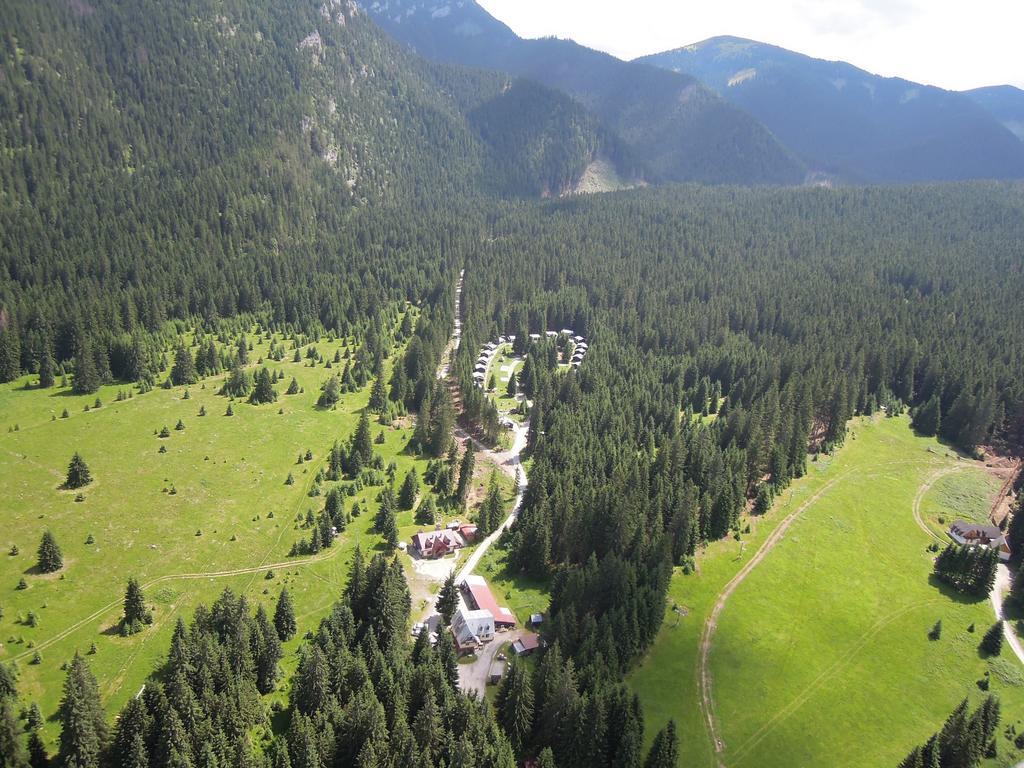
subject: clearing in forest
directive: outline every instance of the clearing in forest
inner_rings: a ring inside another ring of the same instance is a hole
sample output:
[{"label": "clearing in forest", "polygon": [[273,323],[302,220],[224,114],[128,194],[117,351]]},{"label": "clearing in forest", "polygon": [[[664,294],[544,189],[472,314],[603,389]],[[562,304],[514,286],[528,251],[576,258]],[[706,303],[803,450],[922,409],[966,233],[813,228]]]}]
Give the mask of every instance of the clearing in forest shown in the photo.
[{"label": "clearing in forest", "polygon": [[[396,491],[411,468],[420,476],[420,498],[431,491],[423,479],[428,461],[410,450],[414,427],[412,418],[396,418],[383,425],[371,414],[370,425],[374,451],[383,461],[377,479],[363,483],[315,481],[335,440],[344,444],[354,432],[371,393],[373,377],[360,390],[342,395],[334,410],[316,407],[322,383],[341,373],[357,349],[356,341],[324,338],[299,345],[297,362],[293,341],[278,334],[271,339],[250,329],[249,374],[265,367],[284,375],[276,384],[277,402],[258,406],[217,394],[227,374],[223,372],[187,387],[157,388],[141,395],[133,385],[106,385],[93,395],[74,395],[68,387],[39,390],[29,375],[0,388],[0,500],[3,525],[0,538],[0,662],[16,664],[23,701],[37,701],[47,719],[57,710],[65,675],[62,666],[77,651],[88,655],[107,713],[117,712],[165,659],[176,620],[189,622],[198,603],[211,604],[226,587],[246,596],[252,606],[262,602],[272,614],[282,586],[290,591],[300,631],[285,647],[282,680],[292,673],[303,632],[313,629],[338,599],[357,543],[369,557],[385,548],[371,526],[391,463]],[[310,538],[306,514],[321,515],[327,491],[334,486],[357,489],[342,500],[346,513],[361,508],[331,547],[314,554],[288,556],[293,544]],[[133,637],[121,637],[117,630],[128,577],[140,581],[155,621]],[[35,573],[36,550],[46,529],[52,530],[64,554],[62,572],[46,576]],[[77,492],[60,489],[73,452],[85,458],[94,481]],[[397,513],[400,538],[407,541],[418,528],[409,509]],[[474,487],[485,485],[491,466],[478,461]],[[59,726],[49,719],[43,733],[52,748]],[[397,346],[383,364],[385,378],[400,355]],[[283,360],[271,360],[271,345],[284,349]],[[286,394],[293,377],[301,393]],[[234,350],[235,336],[219,348]],[[284,700],[284,689],[270,695]],[[131,390],[131,399],[116,399]]]},{"label": "clearing in forest", "polygon": [[[808,474],[779,496],[771,512],[738,541],[731,539],[713,544],[697,558],[698,573],[673,577],[664,627],[651,651],[629,682],[642,701],[649,736],[674,717],[681,733],[681,764],[697,766],[893,766],[934,732],[963,697],[981,698],[978,682],[988,674],[990,691],[1000,698],[1003,716],[999,734],[1011,723],[1020,732],[1024,713],[1024,671],[1010,651],[990,662],[979,655],[976,645],[994,618],[989,600],[966,600],[942,590],[929,581],[933,555],[927,548],[932,539],[916,523],[912,510],[920,488],[933,481],[920,503],[927,516],[983,516],[1000,484],[986,477],[983,465],[961,458],[934,440],[914,436],[905,418],[854,421],[846,444],[836,455],[809,462]],[[706,655],[710,716],[722,750],[715,750],[701,705],[700,646],[707,619],[724,596]],[[1010,765],[1019,754],[1009,739],[998,736],[998,757],[986,765]],[[726,586],[772,537],[762,560],[727,592]],[[932,642],[927,633],[941,619],[942,637]],[[772,536],[788,518],[783,535]]]}]

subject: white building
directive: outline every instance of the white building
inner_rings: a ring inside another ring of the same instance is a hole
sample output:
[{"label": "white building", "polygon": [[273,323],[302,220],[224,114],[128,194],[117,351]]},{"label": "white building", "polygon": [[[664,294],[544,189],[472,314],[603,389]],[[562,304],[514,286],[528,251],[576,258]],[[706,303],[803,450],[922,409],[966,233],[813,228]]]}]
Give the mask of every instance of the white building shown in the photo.
[{"label": "white building", "polygon": [[466,652],[483,644],[491,641],[494,637],[495,627],[493,614],[488,610],[483,609],[473,610],[466,608],[460,608],[453,618],[451,627],[459,652]]}]

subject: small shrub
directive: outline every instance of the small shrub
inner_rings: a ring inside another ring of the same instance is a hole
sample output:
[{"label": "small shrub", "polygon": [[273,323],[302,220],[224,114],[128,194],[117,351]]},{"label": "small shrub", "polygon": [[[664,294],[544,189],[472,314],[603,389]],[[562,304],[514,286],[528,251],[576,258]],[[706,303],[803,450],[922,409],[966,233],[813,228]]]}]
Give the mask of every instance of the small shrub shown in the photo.
[{"label": "small shrub", "polygon": [[158,435],[158,437],[162,439],[169,438],[171,433],[167,426],[163,426]]},{"label": "small shrub", "polygon": [[28,588],[28,583],[23,576],[19,581],[19,582],[16,588],[19,590],[24,590]]},{"label": "small shrub", "polygon": [[67,409],[65,407],[62,412],[61,417],[62,419],[66,419],[69,418],[69,413]]},{"label": "small shrub", "polygon": [[90,646],[88,653],[90,655],[95,655],[98,651],[98,649],[95,642],[93,642]]},{"label": "small shrub", "polygon": [[9,551],[9,555],[12,556],[17,556],[19,553],[19,549],[17,545],[13,544],[10,549]]},{"label": "small shrub", "polygon": [[90,534],[89,534],[85,542],[86,545],[91,545],[95,543],[94,535]]},{"label": "small shrub", "polygon": [[163,454],[167,453],[166,445],[161,445],[159,448],[158,453]]},{"label": "small shrub", "polygon": [[42,662],[42,658],[39,652],[37,650],[31,659],[30,664],[35,665],[40,665]]},{"label": "small shrub", "polygon": [[205,406],[201,406],[198,413],[199,418],[200,417],[204,417],[206,415],[206,411]]},{"label": "small shrub", "polygon": [[176,424],[175,429],[177,431],[182,431],[185,429],[185,425],[181,419],[179,419]]},{"label": "small shrub", "polygon": [[226,416],[233,416],[234,414],[231,404],[229,403],[226,410],[225,415]]},{"label": "small shrub", "polygon": [[941,638],[942,628],[942,623],[940,618],[935,624],[929,632],[928,635],[928,639],[931,641],[936,641]]}]

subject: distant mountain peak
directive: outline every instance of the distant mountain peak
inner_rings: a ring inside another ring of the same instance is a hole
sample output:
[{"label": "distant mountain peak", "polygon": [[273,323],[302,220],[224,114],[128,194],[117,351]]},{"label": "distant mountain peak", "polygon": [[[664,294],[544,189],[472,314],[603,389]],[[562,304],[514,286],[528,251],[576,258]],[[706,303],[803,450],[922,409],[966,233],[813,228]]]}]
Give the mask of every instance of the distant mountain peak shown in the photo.
[{"label": "distant mountain peak", "polygon": [[[1024,148],[1012,131],[1024,136],[1024,111],[1011,113],[1014,94],[977,94],[973,97],[902,79],[875,75],[846,62],[819,59],[765,43],[729,36],[720,36],[637,60],[697,78],[739,107],[754,115],[813,168],[853,182],[899,182],[1024,177]],[[983,102],[1004,105],[1004,116],[994,115],[995,107],[984,108]]]}]

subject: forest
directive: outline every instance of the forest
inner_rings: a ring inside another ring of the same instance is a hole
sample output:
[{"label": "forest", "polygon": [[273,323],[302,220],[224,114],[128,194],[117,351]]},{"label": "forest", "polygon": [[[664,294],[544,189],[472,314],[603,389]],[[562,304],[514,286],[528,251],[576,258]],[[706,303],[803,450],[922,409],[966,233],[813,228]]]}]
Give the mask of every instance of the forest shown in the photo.
[{"label": "forest", "polygon": [[[975,455],[1024,446],[1024,262],[1024,187],[995,183],[883,188],[793,189],[675,186],[546,201],[516,198],[570,186],[593,156],[609,152],[640,175],[643,169],[569,101],[531,85],[506,89],[504,79],[426,64],[385,38],[363,15],[339,3],[226,3],[226,16],[199,0],[173,5],[15,3],[3,34],[0,110],[0,383],[31,375],[30,387],[49,388],[65,376],[79,394],[111,382],[151,389],[186,333],[257,323],[272,333],[354,336],[362,355],[324,394],[375,379],[374,394],[417,414],[416,443],[435,459],[447,455],[454,418],[495,426],[497,413],[472,384],[474,355],[491,338],[569,327],[592,341],[585,365],[565,373],[552,354],[531,354],[520,383],[530,402],[530,481],[517,524],[501,538],[514,570],[550,585],[549,646],[533,675],[513,666],[492,706],[458,693],[451,648],[406,643],[410,599],[399,568],[379,554],[359,563],[326,600],[339,602],[329,619],[307,632],[294,676],[279,678],[279,629],[231,592],[179,625],[166,662],[114,723],[106,723],[85,655],[68,663],[57,765],[174,768],[225,766],[509,766],[529,757],[545,768],[668,768],[677,762],[675,725],[645,739],[641,706],[621,682],[661,628],[672,570],[688,571],[701,545],[737,533],[741,511],[765,512],[776,494],[842,445],[852,416],[911,412],[916,429]],[[11,766],[50,764],[38,740],[22,732],[15,675],[0,665],[0,756]],[[462,413],[434,374],[453,324],[452,287],[464,267],[463,336],[455,364]],[[400,306],[420,308],[408,347],[384,387],[379,371]],[[166,385],[235,366],[215,352],[182,359]],[[332,451],[333,470],[351,474],[363,467],[356,440]],[[992,704],[974,729],[989,738]],[[281,682],[288,701],[261,699]],[[950,581],[977,568],[951,564]]]}]

